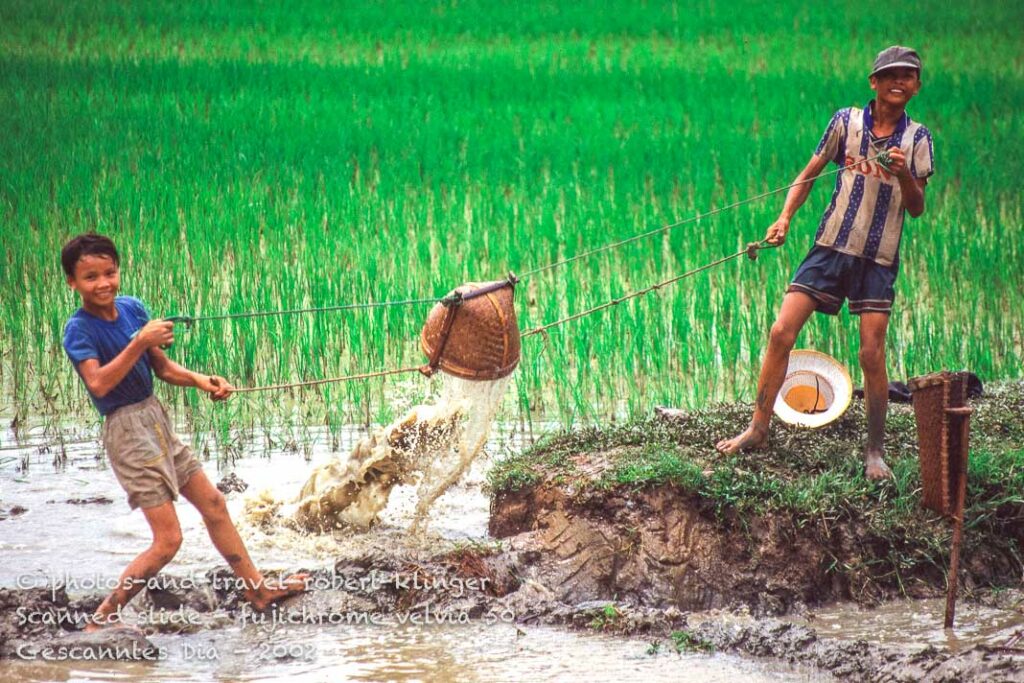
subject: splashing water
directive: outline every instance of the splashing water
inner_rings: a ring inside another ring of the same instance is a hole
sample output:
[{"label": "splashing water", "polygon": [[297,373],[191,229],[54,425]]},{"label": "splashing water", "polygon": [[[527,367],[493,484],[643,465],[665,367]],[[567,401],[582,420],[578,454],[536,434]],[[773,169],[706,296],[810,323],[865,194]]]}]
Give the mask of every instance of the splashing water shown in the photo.
[{"label": "splashing water", "polygon": [[[415,406],[399,419],[364,438],[355,446],[346,461],[335,460],[315,469],[301,490],[290,519],[303,530],[321,532],[340,527],[370,528],[387,504],[393,486],[419,481],[414,519],[410,530],[417,533],[426,525],[432,504],[461,478],[482,450],[510,377],[492,381],[473,381],[442,375],[441,391],[432,403]],[[265,525],[285,508],[265,492],[246,502],[245,516],[256,524]]]}]

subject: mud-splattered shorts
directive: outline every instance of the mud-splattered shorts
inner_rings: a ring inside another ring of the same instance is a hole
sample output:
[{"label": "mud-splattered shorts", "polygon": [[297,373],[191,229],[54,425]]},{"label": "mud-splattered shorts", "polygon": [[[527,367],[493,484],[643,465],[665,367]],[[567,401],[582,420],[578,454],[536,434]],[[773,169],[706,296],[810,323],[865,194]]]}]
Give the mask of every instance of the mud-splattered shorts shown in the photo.
[{"label": "mud-splattered shorts", "polygon": [[102,428],[101,437],[112,469],[119,482],[128,495],[128,502],[131,508],[150,508],[178,498],[179,490],[201,466],[190,448],[182,443],[171,427],[166,410],[153,395],[143,401],[122,407],[107,416]]}]

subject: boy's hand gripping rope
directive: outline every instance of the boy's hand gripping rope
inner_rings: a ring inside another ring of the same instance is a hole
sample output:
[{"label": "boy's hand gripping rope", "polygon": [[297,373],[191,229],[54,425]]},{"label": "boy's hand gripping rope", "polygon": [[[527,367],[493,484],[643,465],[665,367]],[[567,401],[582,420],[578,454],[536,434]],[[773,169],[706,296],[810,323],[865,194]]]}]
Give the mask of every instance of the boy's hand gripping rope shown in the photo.
[{"label": "boy's hand gripping rope", "polygon": [[[165,322],[169,322],[173,324],[185,324],[187,329],[191,329],[192,324],[194,323],[195,319],[186,315],[171,315],[158,320]],[[133,340],[141,330],[141,328],[134,332],[129,336],[129,340]],[[165,345],[161,345],[160,348],[166,350],[173,344],[167,344]]]}]

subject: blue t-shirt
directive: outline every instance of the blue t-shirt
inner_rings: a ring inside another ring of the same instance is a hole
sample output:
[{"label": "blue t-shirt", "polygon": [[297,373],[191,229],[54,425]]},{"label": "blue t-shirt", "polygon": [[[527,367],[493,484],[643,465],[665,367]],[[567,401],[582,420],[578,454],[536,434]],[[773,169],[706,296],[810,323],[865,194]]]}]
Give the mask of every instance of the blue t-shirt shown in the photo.
[{"label": "blue t-shirt", "polygon": [[[118,314],[117,320],[109,321],[98,318],[80,308],[74,313],[65,326],[63,344],[65,351],[78,372],[78,364],[87,359],[96,358],[102,366],[110,362],[125,349],[134,334],[149,321],[149,315],[143,304],[137,299],[127,296],[117,296],[114,303]],[[118,408],[144,400],[153,394],[153,382],[148,353],[144,353],[122,380],[106,396],[99,398],[89,392],[91,400],[102,415],[108,415]]]}]

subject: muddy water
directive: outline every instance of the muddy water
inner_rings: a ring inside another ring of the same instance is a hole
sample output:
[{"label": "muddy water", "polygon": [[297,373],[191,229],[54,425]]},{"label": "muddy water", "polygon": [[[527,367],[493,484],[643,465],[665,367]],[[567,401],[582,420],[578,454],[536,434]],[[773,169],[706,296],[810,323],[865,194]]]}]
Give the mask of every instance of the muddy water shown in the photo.
[{"label": "muddy water", "polygon": [[894,645],[932,645],[939,649],[956,651],[978,644],[997,646],[1002,644],[1024,628],[1024,605],[1019,605],[1017,610],[1001,609],[962,600],[958,602],[953,629],[944,630],[945,599],[896,600],[871,609],[862,608],[856,605],[842,604],[814,610],[808,617],[798,620],[815,629],[823,637],[868,641]]},{"label": "muddy water", "polygon": [[[279,626],[272,630],[257,624],[230,623],[223,628],[186,635],[151,635],[165,659],[153,663],[0,661],[0,680],[324,680],[529,680],[556,678],[561,680],[742,681],[813,681],[830,679],[783,665],[765,664],[722,655],[677,655],[666,645],[651,655],[648,642],[545,628],[476,621],[468,624],[398,625]],[[54,468],[52,453],[39,451],[46,439],[29,429],[18,443],[10,431],[0,432],[0,512],[19,505],[28,511],[0,520],[0,587],[25,587],[65,582],[72,597],[95,592],[115,579],[126,564],[151,538],[142,515],[129,509],[112,473],[103,466],[95,433],[79,425],[78,442],[66,444],[68,460],[63,470]],[[257,564],[265,569],[330,568],[340,544],[358,544],[382,537],[399,538],[414,519],[419,496],[413,485],[395,487],[375,529],[310,536],[277,526],[268,532],[244,521],[245,496],[267,490],[277,497],[295,496],[313,468],[335,458],[330,434],[312,429],[302,436],[308,457],[283,450],[237,460],[231,470],[251,486],[245,493],[228,495],[230,509]],[[521,445],[521,434],[499,427],[465,476],[434,503],[429,533],[417,543],[486,538],[488,500],[481,487],[491,456]],[[185,542],[167,572],[177,577],[202,576],[209,568],[225,564],[210,543],[197,512],[183,501],[178,510]],[[346,452],[365,435],[356,430],[345,431],[336,450]],[[276,434],[268,441],[257,439],[251,449],[260,453],[266,444],[288,441]],[[208,462],[204,469],[214,482],[224,473]],[[69,499],[112,501],[71,504]]]},{"label": "muddy water", "polygon": [[366,681],[511,681],[560,680],[567,681],[630,680],[720,683],[829,680],[784,665],[764,666],[728,656],[680,655],[668,652],[648,654],[649,645],[641,641],[574,633],[548,628],[517,629],[513,626],[476,626],[457,628],[400,627],[390,628],[332,629],[290,628],[286,637],[233,628],[205,634],[185,636],[155,636],[150,639],[167,657],[162,661],[150,664],[97,662],[66,665],[29,662],[0,662],[0,676],[5,680],[34,681],[76,680],[80,681],[141,680],[207,681],[211,680]]},{"label": "muddy water", "polygon": [[[510,377],[486,382],[443,376],[443,393],[431,403],[414,407],[395,421],[360,440],[347,456],[315,469],[301,490],[299,503],[293,517],[305,530],[321,531],[344,527],[369,528],[387,505],[394,485],[418,481],[418,501],[412,530],[418,532],[429,524],[432,505],[452,486],[459,483],[482,452]],[[256,508],[257,512],[276,503],[265,495]]]},{"label": "muddy water", "polygon": [[[14,587],[17,583],[37,585],[49,577],[80,573],[117,576],[131,558],[148,545],[151,534],[142,514],[130,510],[112,472],[107,467],[96,435],[83,428],[80,440],[66,444],[67,462],[63,469],[54,468],[52,452],[39,452],[51,440],[29,433],[18,448],[9,428],[0,434],[0,513],[18,505],[28,511],[0,520],[0,587]],[[212,461],[204,464],[205,473],[214,483],[230,470],[250,486],[245,492],[227,496],[230,510],[256,563],[262,567],[329,566],[343,534],[303,534],[278,525],[269,533],[244,521],[245,503],[264,491],[281,500],[295,498],[312,470],[335,459],[366,435],[360,428],[344,430],[334,453],[332,436],[322,429],[311,429],[302,435],[309,454],[265,449],[266,443],[281,444],[288,440],[279,435],[256,437],[250,449],[262,455],[239,458],[223,472]],[[460,482],[436,502],[430,531],[448,540],[486,537],[488,505],[482,488],[490,456],[522,444],[519,432],[498,429],[480,460],[474,464]],[[168,570],[181,575],[224,564],[209,540],[198,512],[182,498],[177,509],[185,541]],[[379,520],[380,528],[405,528],[411,524],[418,499],[415,484],[396,486]],[[27,459],[28,471],[21,471],[21,460]],[[71,500],[101,501],[75,504]]]}]

